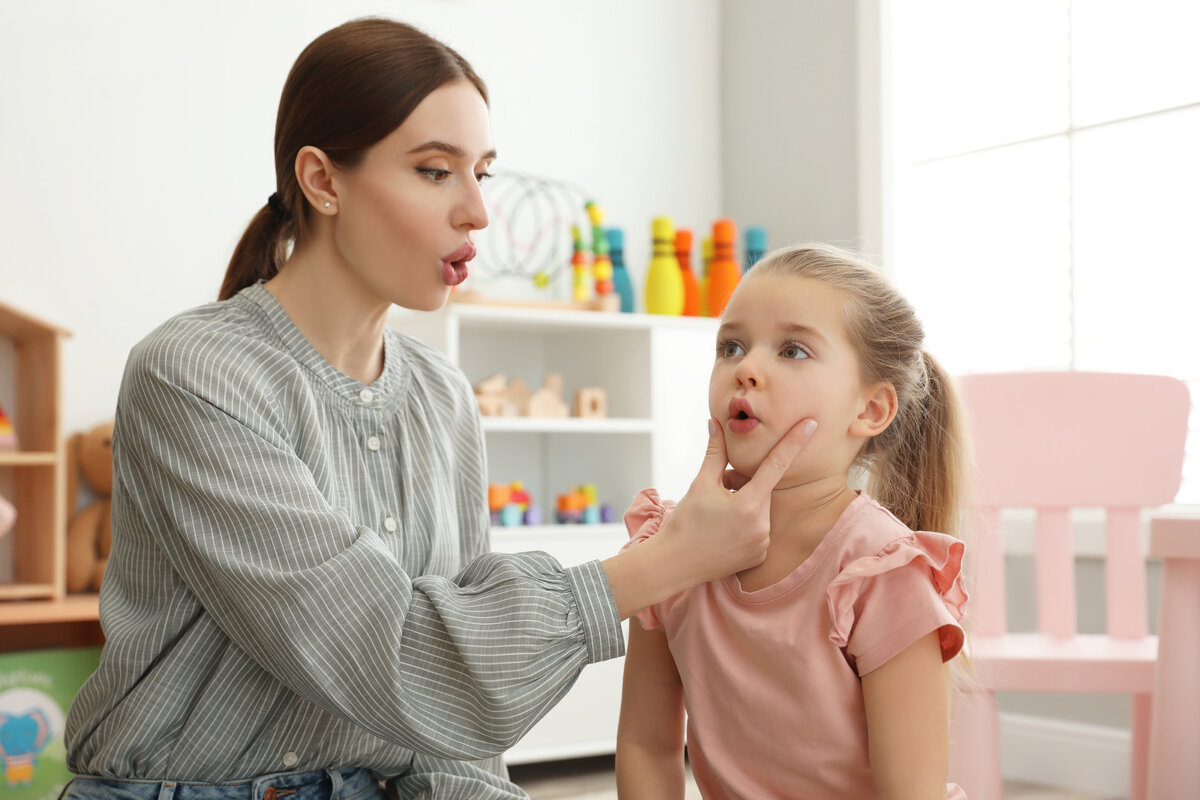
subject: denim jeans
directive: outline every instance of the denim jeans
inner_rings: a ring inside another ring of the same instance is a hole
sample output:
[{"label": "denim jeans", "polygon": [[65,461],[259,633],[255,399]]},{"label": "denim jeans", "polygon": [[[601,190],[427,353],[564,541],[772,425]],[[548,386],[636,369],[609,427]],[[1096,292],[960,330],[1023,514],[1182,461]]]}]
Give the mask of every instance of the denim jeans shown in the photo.
[{"label": "denim jeans", "polygon": [[342,768],[304,773],[281,773],[225,783],[209,783],[178,781],[124,780],[79,775],[67,785],[60,800],[376,800],[384,796],[381,788],[366,770],[358,768]]}]

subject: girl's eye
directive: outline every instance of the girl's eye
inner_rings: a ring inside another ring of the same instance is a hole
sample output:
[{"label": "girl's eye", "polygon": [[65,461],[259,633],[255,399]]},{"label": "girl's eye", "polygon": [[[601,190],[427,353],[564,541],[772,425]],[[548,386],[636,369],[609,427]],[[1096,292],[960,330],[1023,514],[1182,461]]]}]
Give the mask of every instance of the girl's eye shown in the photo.
[{"label": "girl's eye", "polygon": [[427,179],[436,184],[442,184],[452,173],[448,170],[435,168],[419,167],[416,170],[427,178]]},{"label": "girl's eye", "polygon": [[718,342],[717,349],[718,356],[725,358],[730,358],[744,355],[744,351],[739,343],[732,341]]},{"label": "girl's eye", "polygon": [[785,359],[805,359],[809,358],[809,353],[799,344],[789,342],[782,347],[780,353]]}]

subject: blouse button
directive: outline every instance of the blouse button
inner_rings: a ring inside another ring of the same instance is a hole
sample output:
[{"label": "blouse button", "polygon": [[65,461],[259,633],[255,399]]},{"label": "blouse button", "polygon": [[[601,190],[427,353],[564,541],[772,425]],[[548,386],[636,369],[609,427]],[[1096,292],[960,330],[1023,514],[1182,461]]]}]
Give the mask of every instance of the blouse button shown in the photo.
[{"label": "blouse button", "polygon": [[378,451],[380,447],[380,441],[378,437],[374,436],[370,436],[367,440],[367,446],[369,450],[374,451]]},{"label": "blouse button", "polygon": [[385,529],[389,532],[395,532],[397,528],[397,522],[390,516],[384,519],[384,525]]},{"label": "blouse button", "polygon": [[293,751],[288,751],[283,755],[282,760],[284,765],[290,767],[295,765],[298,761],[298,755]]},{"label": "blouse button", "polygon": [[374,397],[374,392],[369,388],[363,388],[358,395],[362,403],[367,404],[371,403]]}]

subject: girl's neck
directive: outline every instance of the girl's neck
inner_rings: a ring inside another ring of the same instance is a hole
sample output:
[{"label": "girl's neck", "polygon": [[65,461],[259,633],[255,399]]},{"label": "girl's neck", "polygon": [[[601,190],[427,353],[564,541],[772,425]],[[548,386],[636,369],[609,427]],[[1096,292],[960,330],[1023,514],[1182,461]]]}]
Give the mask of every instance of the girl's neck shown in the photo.
[{"label": "girl's neck", "polygon": [[267,289],[273,294],[296,326],[319,354],[342,373],[364,384],[371,384],[382,374],[384,357],[383,340],[388,304],[370,292],[345,269],[337,266],[340,262],[335,256],[307,250],[294,253],[277,275],[265,284]]},{"label": "girl's neck", "polygon": [[847,474],[829,476],[805,483],[777,488],[772,494],[770,514],[771,518],[770,543],[766,558],[761,565],[737,574],[744,591],[754,591],[772,585],[790,574],[811,555],[857,495],[847,484]]}]

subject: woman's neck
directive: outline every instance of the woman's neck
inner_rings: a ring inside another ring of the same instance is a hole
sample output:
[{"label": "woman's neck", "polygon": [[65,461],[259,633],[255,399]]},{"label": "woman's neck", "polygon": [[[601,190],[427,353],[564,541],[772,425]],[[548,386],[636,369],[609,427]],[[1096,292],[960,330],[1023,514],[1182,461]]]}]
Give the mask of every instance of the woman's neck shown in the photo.
[{"label": "woman's neck", "polygon": [[387,303],[371,293],[347,270],[336,268],[337,260],[312,251],[295,252],[277,275],[266,283],[266,287],[276,298],[295,325],[319,354],[342,373],[362,383],[371,384],[382,374],[384,363],[383,337],[388,309]]}]

